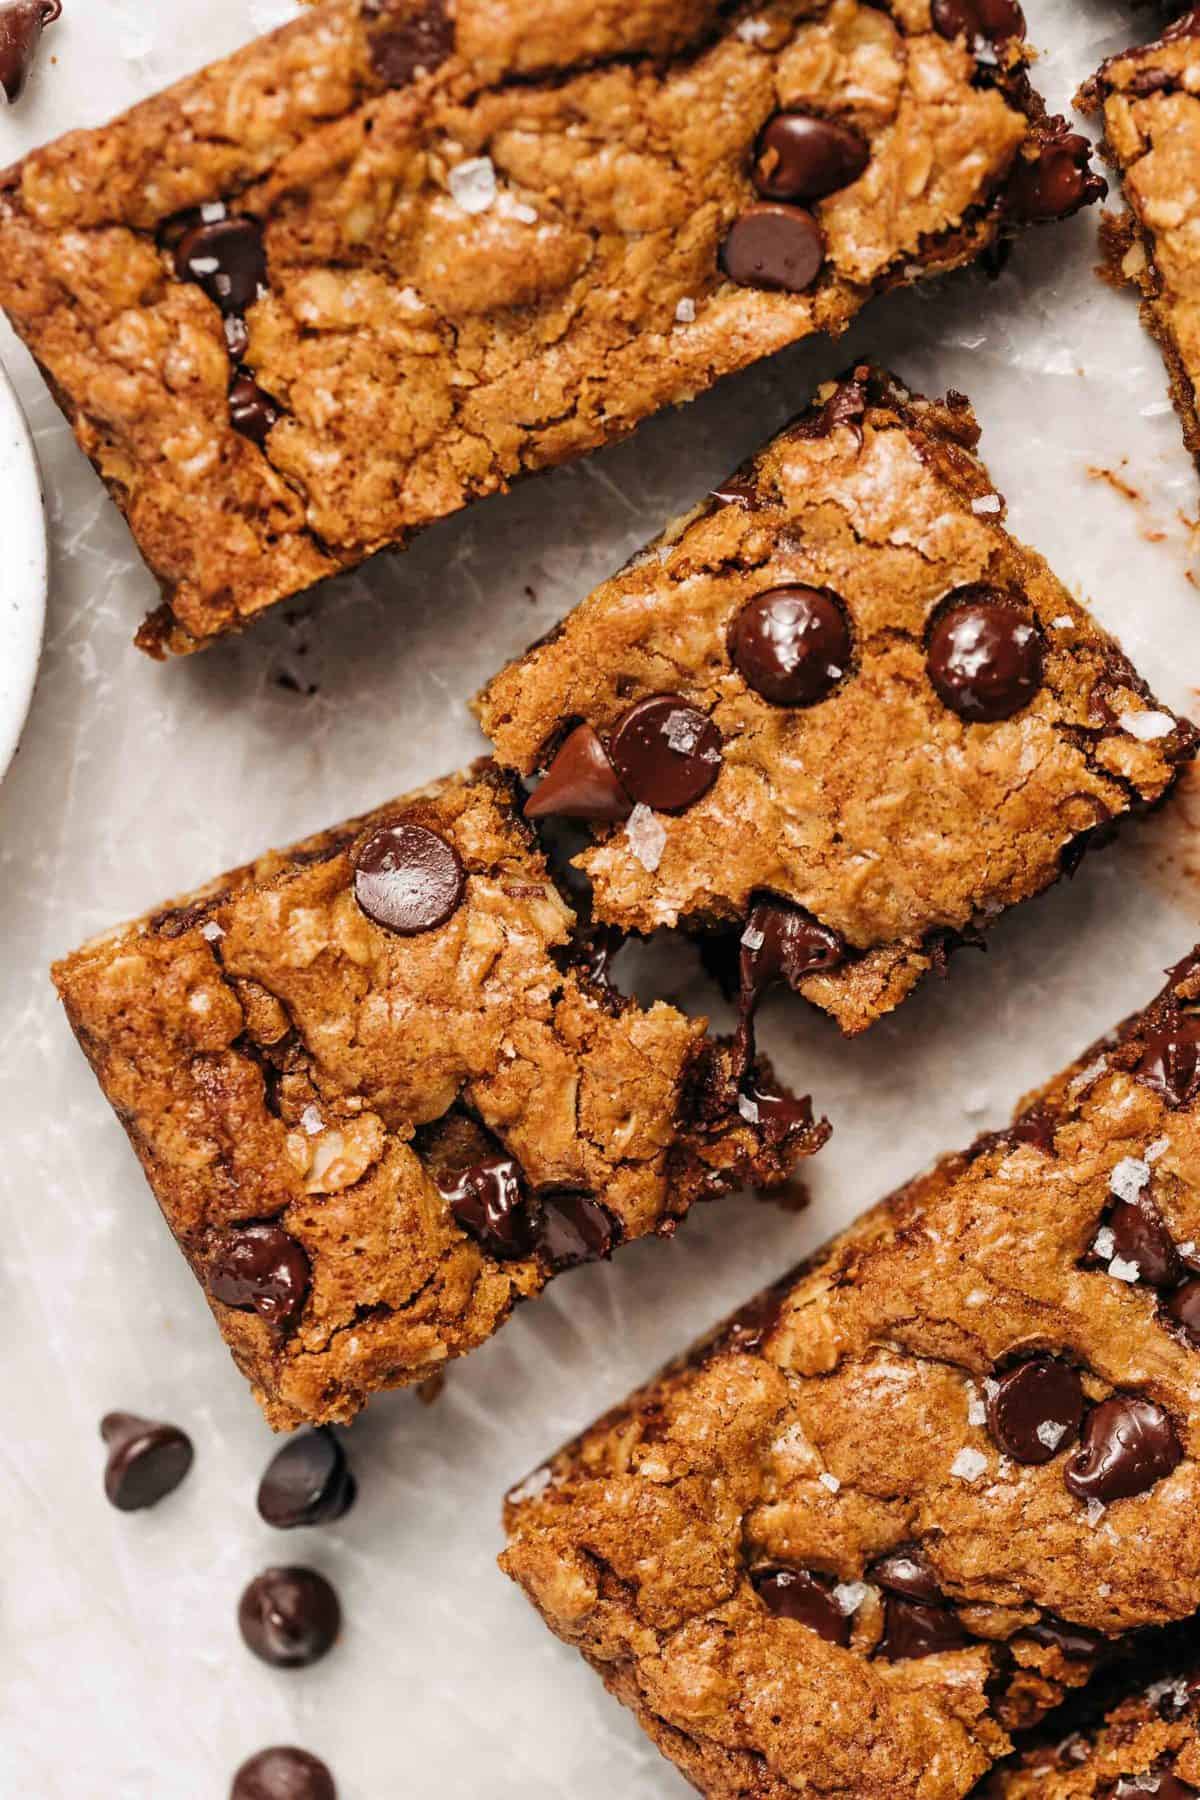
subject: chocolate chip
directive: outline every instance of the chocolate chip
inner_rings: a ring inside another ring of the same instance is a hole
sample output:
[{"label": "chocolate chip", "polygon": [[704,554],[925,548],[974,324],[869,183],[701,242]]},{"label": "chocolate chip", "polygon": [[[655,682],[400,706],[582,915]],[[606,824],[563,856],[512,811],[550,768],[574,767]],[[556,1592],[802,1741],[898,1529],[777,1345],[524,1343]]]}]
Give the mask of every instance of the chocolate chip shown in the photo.
[{"label": "chocolate chip", "polygon": [[783,1294],[777,1289],[768,1289],[743,1306],[728,1322],[717,1340],[720,1350],[741,1353],[750,1353],[758,1351],[777,1323],[783,1307]]},{"label": "chocolate chip", "polygon": [[1073,1732],[1062,1739],[1055,1747],[1053,1753],[1057,1766],[1065,1768],[1080,1767],[1089,1760],[1091,1753],[1091,1743],[1082,1732]]},{"label": "chocolate chip", "polygon": [[354,893],[360,907],[378,926],[403,936],[417,935],[441,927],[459,907],[465,894],[465,874],[457,850],[442,837],[420,825],[402,822],[376,828],[354,857]]},{"label": "chocolate chip", "polygon": [[[419,11],[414,9],[390,28],[369,33],[371,62],[380,80],[390,87],[405,86],[420,74],[434,72],[455,49],[455,25],[442,0],[428,0]],[[387,0],[364,0],[362,15],[368,26],[379,17],[394,14],[397,9]]]},{"label": "chocolate chip", "polygon": [[1185,1336],[1193,1346],[1200,1348],[1200,1279],[1190,1279],[1182,1284],[1164,1303],[1164,1311],[1181,1329]]},{"label": "chocolate chip", "polygon": [[268,1567],[248,1584],[238,1605],[238,1622],[241,1635],[248,1648],[263,1661],[278,1668],[307,1667],[326,1655],[336,1639],[341,1625],[341,1609],[335,1590],[320,1572],[301,1566]]},{"label": "chocolate chip", "polygon": [[1170,1770],[1162,1768],[1152,1771],[1120,1778],[1114,1782],[1105,1782],[1096,1789],[1096,1800],[1158,1800],[1187,1800],[1199,1792],[1196,1788],[1184,1782]]},{"label": "chocolate chip", "polygon": [[243,373],[234,378],[229,390],[230,420],[235,430],[255,443],[261,448],[265,446],[269,433],[282,416],[281,411],[270,395],[256,383],[250,375]]},{"label": "chocolate chip", "polygon": [[540,1195],[540,1220],[538,1236],[540,1246],[557,1270],[610,1256],[616,1240],[615,1222],[602,1206],[587,1194],[566,1190],[559,1190]]},{"label": "chocolate chip", "polygon": [[1046,1463],[1076,1438],[1082,1421],[1084,1401],[1082,1385],[1077,1370],[1058,1357],[1042,1356],[1019,1363],[1001,1375],[987,1402],[988,1427],[998,1447],[1019,1464],[1036,1465]]},{"label": "chocolate chip", "polygon": [[796,1621],[812,1630],[824,1640],[841,1645],[848,1644],[850,1637],[850,1618],[842,1612],[833,1596],[830,1586],[805,1570],[785,1567],[771,1567],[752,1571],[751,1582],[767,1608],[774,1616]]},{"label": "chocolate chip", "polygon": [[257,1495],[257,1509],[264,1522],[278,1529],[329,1524],[341,1519],[350,1509],[356,1497],[356,1483],[339,1439],[329,1427],[299,1432],[276,1453],[262,1476]]},{"label": "chocolate chip", "polygon": [[1080,134],[1066,133],[1039,144],[1034,158],[1017,157],[1005,190],[1005,208],[1010,217],[1021,222],[1041,222],[1066,218],[1091,201],[1102,197],[1107,191],[1107,184],[1090,170],[1090,142]]},{"label": "chocolate chip", "polygon": [[798,112],[780,112],[768,123],[759,141],[754,182],[759,193],[771,201],[814,202],[854,182],[862,174],[870,158],[870,147],[860,132],[838,121]]},{"label": "chocolate chip", "polygon": [[884,1630],[877,1653],[888,1660],[907,1660],[962,1648],[972,1641],[953,1609],[889,1594],[886,1600]]},{"label": "chocolate chip", "polygon": [[1122,1262],[1136,1264],[1140,1281],[1155,1288],[1171,1288],[1182,1278],[1183,1268],[1173,1239],[1156,1207],[1143,1195],[1136,1201],[1115,1200],[1106,1216],[1106,1222],[1112,1233],[1114,1253]]},{"label": "chocolate chip", "polygon": [[1059,1122],[1056,1116],[1041,1105],[1034,1105],[1019,1116],[1002,1136],[1013,1142],[1031,1145],[1047,1153],[1053,1153],[1056,1133]]},{"label": "chocolate chip", "polygon": [[608,986],[611,979],[611,965],[627,941],[626,935],[620,927],[593,924],[576,929],[568,954],[569,964],[603,986]]},{"label": "chocolate chip", "polygon": [[612,763],[597,734],[591,726],[585,723],[576,727],[561,744],[539,785],[525,805],[525,816],[530,819],[557,816],[604,822],[620,821],[628,817],[633,804],[622,788]]},{"label": "chocolate chip", "polygon": [[1106,1641],[1102,1634],[1064,1621],[1051,1614],[1045,1614],[1041,1620],[1021,1628],[1021,1633],[1042,1646],[1058,1650],[1067,1660],[1088,1661],[1098,1656],[1105,1647]]},{"label": "chocolate chip", "polygon": [[847,670],[851,656],[851,639],[843,604],[829,590],[797,585],[766,590],[744,605],[731,626],[730,656],[749,687],[770,703],[781,706],[807,706],[825,697]]},{"label": "chocolate chip", "polygon": [[1064,1472],[1068,1491],[1081,1500],[1097,1499],[1106,1505],[1118,1499],[1142,1494],[1170,1473],[1181,1459],[1182,1451],[1171,1417],[1153,1401],[1133,1396],[1113,1396],[1100,1403],[1089,1415],[1084,1426],[1082,1443]]},{"label": "chocolate chip", "polygon": [[291,1746],[276,1746],[261,1751],[244,1763],[236,1773],[230,1793],[230,1800],[337,1800],[335,1783],[327,1765],[309,1753]]},{"label": "chocolate chip", "polygon": [[739,1112],[748,1123],[758,1126],[765,1136],[777,1142],[796,1129],[807,1129],[812,1123],[811,1096],[795,1096],[786,1090],[768,1083],[761,1073],[753,1071],[745,1084],[739,1097]]},{"label": "chocolate chip", "polygon": [[1040,634],[1017,609],[991,597],[994,591],[978,586],[963,588],[936,621],[928,644],[927,669],[932,685],[945,705],[968,721],[991,722],[1006,719],[1028,704],[1037,692],[1043,679],[1043,656]]},{"label": "chocolate chip", "polygon": [[223,318],[223,330],[227,348],[232,363],[239,364],[244,360],[249,348],[249,330],[245,320],[241,315],[229,314]]},{"label": "chocolate chip", "polygon": [[814,216],[804,208],[766,202],[752,205],[734,222],[721,249],[721,264],[731,280],[743,286],[800,293],[811,287],[824,263],[824,236]]},{"label": "chocolate chip", "polygon": [[741,936],[739,951],[739,973],[743,1009],[753,1006],[771,984],[782,979],[796,992],[806,975],[838,967],[844,959],[847,946],[836,930],[822,924],[802,909],[770,899],[756,903],[752,908]]},{"label": "chocolate chip", "polygon": [[257,220],[241,215],[200,223],[185,233],[175,248],[174,263],[179,280],[196,283],[225,314],[243,314],[267,288],[267,264],[261,224]]},{"label": "chocolate chip", "polygon": [[1026,28],[1024,16],[1016,0],[933,0],[932,16],[935,29],[945,38],[952,39],[965,34],[972,41],[981,38],[997,42],[1007,39],[1024,37]]},{"label": "chocolate chip", "polygon": [[1168,42],[1200,35],[1200,8],[1187,10],[1168,25],[1160,34],[1161,41]]},{"label": "chocolate chip", "polygon": [[180,1485],[193,1463],[193,1447],[187,1435],[173,1425],[152,1421],[122,1412],[112,1412],[103,1417],[99,1431],[109,1450],[104,1476],[105,1497],[120,1511],[133,1511],[152,1506]]},{"label": "chocolate chip", "polygon": [[8,0],[8,4],[0,5],[0,86],[9,104],[15,104],[21,96],[35,61],[43,29],[61,16],[61,0]]},{"label": "chocolate chip", "polygon": [[676,694],[654,695],[635,704],[618,722],[610,739],[610,755],[620,781],[633,800],[664,813],[683,812],[707,793],[718,777],[722,760],[721,732],[709,717]]},{"label": "chocolate chip", "polygon": [[748,512],[756,512],[764,509],[765,501],[760,491],[752,481],[744,480],[734,477],[711,490],[711,497],[723,505],[736,505]]},{"label": "chocolate chip", "polygon": [[1158,1092],[1170,1107],[1183,1106],[1195,1096],[1200,1074],[1200,1016],[1182,1016],[1148,1039],[1135,1071],[1138,1077]]},{"label": "chocolate chip", "polygon": [[879,1559],[868,1570],[868,1578],[890,1592],[903,1598],[928,1604],[937,1604],[944,1596],[925,1553],[917,1544],[900,1545]]},{"label": "chocolate chip", "polygon": [[487,1158],[457,1175],[445,1177],[439,1186],[458,1224],[488,1252],[498,1258],[520,1257],[530,1253],[533,1242],[533,1229],[519,1165],[513,1158],[502,1154]]},{"label": "chocolate chip", "polygon": [[239,1228],[223,1238],[208,1269],[208,1290],[214,1298],[232,1308],[255,1312],[271,1327],[282,1332],[294,1324],[303,1310],[309,1287],[311,1273],[308,1258],[302,1246],[276,1223],[258,1223]]}]

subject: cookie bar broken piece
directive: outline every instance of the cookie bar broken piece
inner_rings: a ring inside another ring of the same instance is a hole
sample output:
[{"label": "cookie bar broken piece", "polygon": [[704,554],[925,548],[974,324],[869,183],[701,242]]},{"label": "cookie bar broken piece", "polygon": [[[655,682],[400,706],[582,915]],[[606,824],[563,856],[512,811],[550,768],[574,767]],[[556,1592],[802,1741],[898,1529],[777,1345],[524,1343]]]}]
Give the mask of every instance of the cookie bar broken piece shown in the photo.
[{"label": "cookie bar broken piece", "polygon": [[1101,192],[1082,139],[1046,115],[1025,74],[1024,21],[1014,0],[906,0],[891,10],[866,0],[640,0],[622,8],[562,0],[333,0],[97,130],[69,135],[0,177],[0,299],[127,519],[164,597],[139,639],[152,654],[194,650],[274,604],[525,474],[593,450],[727,374],[814,332],[841,332],[872,293],[972,261],[1011,226],[1066,215]]},{"label": "cookie bar broken piece", "polygon": [[1117,647],[1035,553],[1008,535],[1003,502],[976,453],[979,429],[963,396],[930,402],[865,364],[822,392],[814,407],[490,684],[477,707],[500,762],[526,776],[544,771],[527,813],[582,818],[595,840],[577,859],[592,881],[598,919],[643,934],[665,924],[732,931],[745,1020],[766,983],[781,977],[853,1033],[871,1026],[963,941],[975,941],[999,913],[1047,887],[1128,813],[1161,800],[1194,748],[1193,728],[1158,705]]},{"label": "cookie bar broken piece", "polygon": [[160,913],[97,939],[55,966],[54,977],[79,1040],[128,1133],[168,1223],[204,1289],[230,1348],[274,1427],[349,1419],[378,1388],[420,1382],[484,1340],[555,1272],[652,1232],[669,1237],[692,1204],[744,1183],[775,1185],[828,1134],[807,1103],[779,1090],[766,1067],[735,1084],[729,1049],[666,1003],[643,1010],[586,972],[587,944],[512,801],[510,780],[486,764],[230,874]]},{"label": "cookie bar broken piece", "polygon": [[1101,234],[1105,271],[1116,284],[1130,283],[1139,291],[1142,322],[1161,348],[1186,446],[1200,463],[1200,416],[1197,409],[1197,384],[1200,380],[1200,251],[1197,247],[1200,179],[1200,9],[1184,13],[1155,39],[1109,59],[1076,97],[1080,109],[1101,118],[1104,153],[1121,175],[1128,211],[1102,215]]},{"label": "cookie bar broken piece", "polygon": [[959,1800],[1024,1729],[1104,1661],[1123,1634],[1200,1610],[1200,1461],[1200,954],[1192,955],[1153,1004],[1024,1103],[1014,1122],[906,1186],[523,1482],[508,1498],[506,1568],[559,1636],[578,1649],[708,1800],[782,1800],[798,1792],[883,1800]]}]

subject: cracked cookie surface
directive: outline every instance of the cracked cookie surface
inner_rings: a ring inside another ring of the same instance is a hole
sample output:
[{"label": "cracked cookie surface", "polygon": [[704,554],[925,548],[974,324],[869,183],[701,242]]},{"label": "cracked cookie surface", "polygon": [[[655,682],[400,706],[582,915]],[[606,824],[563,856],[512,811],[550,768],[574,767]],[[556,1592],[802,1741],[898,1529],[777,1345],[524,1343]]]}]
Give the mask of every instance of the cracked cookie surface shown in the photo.
[{"label": "cracked cookie surface", "polygon": [[509,779],[485,764],[226,876],[170,908],[94,941],[57,965],[53,974],[78,1038],[129,1135],[171,1229],[203,1285],[226,1340],[274,1426],[349,1419],[376,1388],[420,1382],[488,1336],[557,1270],[649,1233],[669,1236],[692,1203],[746,1182],[775,1185],[827,1134],[806,1103],[782,1094],[760,1069],[762,1118],[738,1090],[729,1051],[665,1002],[641,1009],[586,972],[574,916],[513,807]]},{"label": "cracked cookie surface", "polygon": [[[1015,1121],[908,1185],[549,1461],[507,1497],[504,1566],[559,1636],[577,1647],[709,1800],[781,1800],[794,1793],[873,1800],[959,1800],[1028,1724],[1089,1676],[1119,1634],[1184,1617],[1200,1607],[1200,1562],[1192,1523],[1200,1496],[1200,1330],[1181,1329],[1179,1294],[1192,1295],[1200,1231],[1200,958],[1192,955],[1157,1001],[1024,1103]],[[1130,1268],[1112,1231],[1122,1194],[1176,1247],[1182,1262],[1164,1287],[1152,1258]],[[1102,1483],[1083,1494],[1102,1437],[1107,1460]],[[1139,1408],[1156,1424],[1139,1439]]]}]

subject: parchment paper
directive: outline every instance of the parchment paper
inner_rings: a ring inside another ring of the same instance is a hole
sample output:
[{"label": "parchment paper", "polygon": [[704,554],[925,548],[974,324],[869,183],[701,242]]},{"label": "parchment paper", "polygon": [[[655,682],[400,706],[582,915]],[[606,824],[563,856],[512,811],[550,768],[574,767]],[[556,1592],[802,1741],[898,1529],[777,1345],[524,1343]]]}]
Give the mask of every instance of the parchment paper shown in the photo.
[{"label": "parchment paper", "polygon": [[[135,654],[128,639],[155,594],[124,529],[21,350],[0,340],[36,431],[51,509],[54,562],[45,662],[22,749],[0,793],[0,1111],[3,1122],[0,1330],[4,1395],[0,1456],[0,1794],[39,1800],[221,1800],[237,1762],[267,1742],[301,1742],[329,1760],[345,1800],[666,1800],[687,1790],[575,1656],[557,1645],[494,1566],[502,1490],[693,1335],[934,1154],[1003,1119],[1018,1095],[1156,989],[1161,969],[1200,936],[1189,834],[1200,791],[993,932],[987,957],[964,953],[892,1020],[852,1045],[798,1003],[776,999],[763,1014],[764,1039],[791,1080],[812,1088],[837,1132],[811,1173],[812,1209],[798,1217],[745,1198],[698,1212],[673,1245],[635,1245],[610,1266],[571,1273],[451,1375],[438,1404],[400,1394],[377,1400],[349,1438],[362,1498],[339,1529],[282,1536],[257,1522],[252,1496],[272,1443],[51,996],[46,962],[90,934],[263,848],[325,825],[466,760],[480,745],[462,704],[480,682],[798,409],[817,382],[869,351],[930,392],[953,384],[972,395],[1011,521],[1112,628],[1166,700],[1187,710],[1200,676],[1200,595],[1189,579],[1198,486],[1133,304],[1094,279],[1096,213],[1026,238],[999,281],[961,275],[928,292],[879,301],[845,341],[805,346],[642,429],[634,441],[459,516],[310,604],[289,605],[248,637],[165,669]],[[0,118],[0,164],[68,127],[96,122],[290,13],[286,0],[68,0],[25,106]],[[331,1574],[345,1602],[345,1641],[311,1672],[273,1673],[242,1649],[233,1615],[242,1584],[275,1561],[309,1561]],[[196,1439],[197,1465],[182,1489],[153,1513],[122,1517],[102,1501],[98,1417],[117,1406],[179,1421]],[[1056,106],[1099,61],[1151,22],[1104,0],[1027,0],[1032,38],[1049,49],[1037,79]],[[641,957],[639,983],[704,1004],[690,951]]]}]

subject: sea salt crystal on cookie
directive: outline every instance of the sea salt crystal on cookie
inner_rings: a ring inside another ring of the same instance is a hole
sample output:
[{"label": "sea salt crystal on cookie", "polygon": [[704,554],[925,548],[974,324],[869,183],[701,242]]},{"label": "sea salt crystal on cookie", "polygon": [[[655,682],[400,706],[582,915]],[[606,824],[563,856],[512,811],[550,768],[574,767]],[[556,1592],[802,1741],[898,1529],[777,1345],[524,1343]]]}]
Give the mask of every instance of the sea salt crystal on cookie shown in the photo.
[{"label": "sea salt crystal on cookie", "polygon": [[818,1478],[820,1482],[829,1492],[836,1494],[840,1489],[841,1484],[839,1479],[830,1472],[826,1471],[820,1474]]},{"label": "sea salt crystal on cookie", "polygon": [[634,808],[626,824],[625,831],[633,855],[646,871],[652,873],[658,869],[666,842],[666,829],[647,805],[639,803]]},{"label": "sea salt crystal on cookie", "polygon": [[1138,1281],[1140,1276],[1140,1267],[1137,1262],[1124,1260],[1118,1256],[1114,1256],[1108,1265],[1108,1271],[1114,1278],[1132,1285]]},{"label": "sea salt crystal on cookie", "polygon": [[846,1616],[852,1616],[861,1606],[871,1591],[869,1585],[859,1580],[836,1584],[833,1589],[833,1598],[840,1611]]},{"label": "sea salt crystal on cookie", "polygon": [[1151,1175],[1149,1163],[1135,1158],[1125,1158],[1116,1165],[1110,1174],[1110,1189],[1120,1199],[1130,1203],[1135,1202],[1143,1189],[1148,1185]]},{"label": "sea salt crystal on cookie", "polygon": [[987,1458],[978,1451],[965,1446],[955,1457],[950,1467],[950,1474],[968,1483],[973,1483],[987,1470]]},{"label": "sea salt crystal on cookie", "polygon": [[1170,735],[1175,728],[1175,720],[1167,713],[1151,710],[1139,712],[1125,711],[1119,715],[1117,721],[1121,729],[1144,743]]},{"label": "sea salt crystal on cookie", "polygon": [[489,209],[496,199],[497,187],[495,168],[490,158],[485,156],[466,160],[451,170],[448,179],[451,195],[461,210],[471,214],[479,214]]}]

